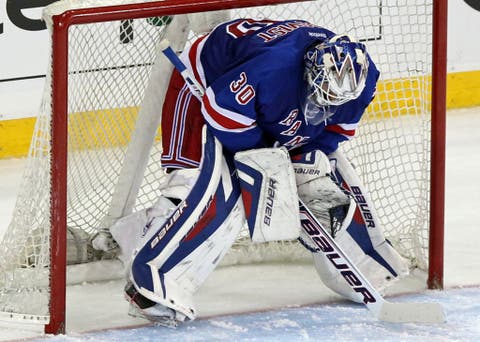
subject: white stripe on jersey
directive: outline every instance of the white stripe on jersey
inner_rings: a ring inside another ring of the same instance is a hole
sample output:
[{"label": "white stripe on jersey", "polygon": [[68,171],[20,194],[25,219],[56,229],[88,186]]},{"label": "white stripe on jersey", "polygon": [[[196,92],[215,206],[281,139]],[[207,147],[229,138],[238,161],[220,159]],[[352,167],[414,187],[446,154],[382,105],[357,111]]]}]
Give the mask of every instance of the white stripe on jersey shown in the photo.
[{"label": "white stripe on jersey", "polygon": [[[255,120],[248,117],[239,113],[223,108],[216,103],[215,95],[211,88],[207,88],[205,95],[212,109],[208,109],[205,105],[205,101],[202,101],[202,112],[206,120],[210,125],[216,129],[223,131],[238,132],[243,132],[256,127]],[[232,121],[243,127],[237,128],[228,127],[228,123],[221,121],[223,120],[228,121]]]},{"label": "white stripe on jersey", "polygon": [[346,123],[342,124],[335,124],[345,130],[356,130],[357,126],[358,128],[358,123],[345,124]]},{"label": "white stripe on jersey", "polygon": [[191,76],[195,77],[195,72],[199,74],[200,80],[196,80],[206,89],[206,80],[204,70],[200,60],[201,51],[202,51],[205,43],[208,38],[208,34],[207,36],[203,37],[198,44],[195,57],[193,63],[192,62],[189,57],[190,51],[193,45],[189,46],[188,48],[184,50],[180,56],[181,61],[184,63],[188,70],[194,71]]}]

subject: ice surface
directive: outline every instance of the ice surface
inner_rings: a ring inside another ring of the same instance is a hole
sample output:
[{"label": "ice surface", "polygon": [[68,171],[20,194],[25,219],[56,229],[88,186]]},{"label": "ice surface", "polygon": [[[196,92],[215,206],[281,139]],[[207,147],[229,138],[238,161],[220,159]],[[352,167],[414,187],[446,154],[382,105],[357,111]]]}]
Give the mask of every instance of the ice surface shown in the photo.
[{"label": "ice surface", "polygon": [[175,329],[153,326],[146,326],[132,329],[110,330],[80,335],[59,336],[48,338],[34,339],[34,341],[93,341],[97,342],[150,341],[305,341],[478,341],[480,337],[480,288],[466,288],[443,291],[431,291],[427,293],[393,298],[397,301],[433,301],[441,303],[446,308],[447,322],[440,324],[399,324],[379,322],[366,312],[363,306],[345,303],[289,308],[272,311],[201,319],[183,325]]}]

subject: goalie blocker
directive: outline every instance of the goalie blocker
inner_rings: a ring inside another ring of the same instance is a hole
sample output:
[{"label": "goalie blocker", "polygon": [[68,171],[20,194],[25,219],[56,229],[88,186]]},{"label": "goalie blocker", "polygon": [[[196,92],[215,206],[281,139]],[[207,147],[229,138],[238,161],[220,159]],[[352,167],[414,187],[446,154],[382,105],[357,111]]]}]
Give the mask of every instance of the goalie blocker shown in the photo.
[{"label": "goalie blocker", "polygon": [[300,219],[297,198],[298,198],[293,168],[287,150],[283,148],[268,148],[244,151],[235,154],[235,163],[238,173],[246,216],[252,242],[264,242],[282,240],[293,240],[299,238],[299,225]]}]

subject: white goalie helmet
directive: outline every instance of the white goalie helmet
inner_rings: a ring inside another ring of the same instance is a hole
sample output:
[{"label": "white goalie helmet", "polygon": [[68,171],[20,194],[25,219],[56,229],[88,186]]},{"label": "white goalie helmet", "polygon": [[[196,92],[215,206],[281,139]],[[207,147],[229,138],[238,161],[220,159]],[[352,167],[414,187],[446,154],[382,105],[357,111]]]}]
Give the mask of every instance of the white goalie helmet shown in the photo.
[{"label": "white goalie helmet", "polygon": [[333,37],[327,42],[323,42],[313,46],[308,49],[305,55],[305,77],[308,83],[308,96],[310,101],[317,106],[337,106],[345,103],[358,97],[364,89],[368,71],[368,62],[365,45],[353,40],[348,36],[343,35]]}]

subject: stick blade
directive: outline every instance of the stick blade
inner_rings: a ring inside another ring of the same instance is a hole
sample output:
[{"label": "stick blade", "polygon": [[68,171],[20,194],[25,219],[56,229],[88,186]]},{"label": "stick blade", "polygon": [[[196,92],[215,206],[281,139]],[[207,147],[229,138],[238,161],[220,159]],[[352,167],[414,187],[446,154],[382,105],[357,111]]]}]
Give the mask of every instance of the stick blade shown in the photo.
[{"label": "stick blade", "polygon": [[424,303],[426,302],[418,303],[413,302],[403,303],[396,303],[384,302],[378,316],[379,319],[383,321],[395,323],[442,323],[446,321],[446,317],[442,306],[437,303]]}]

